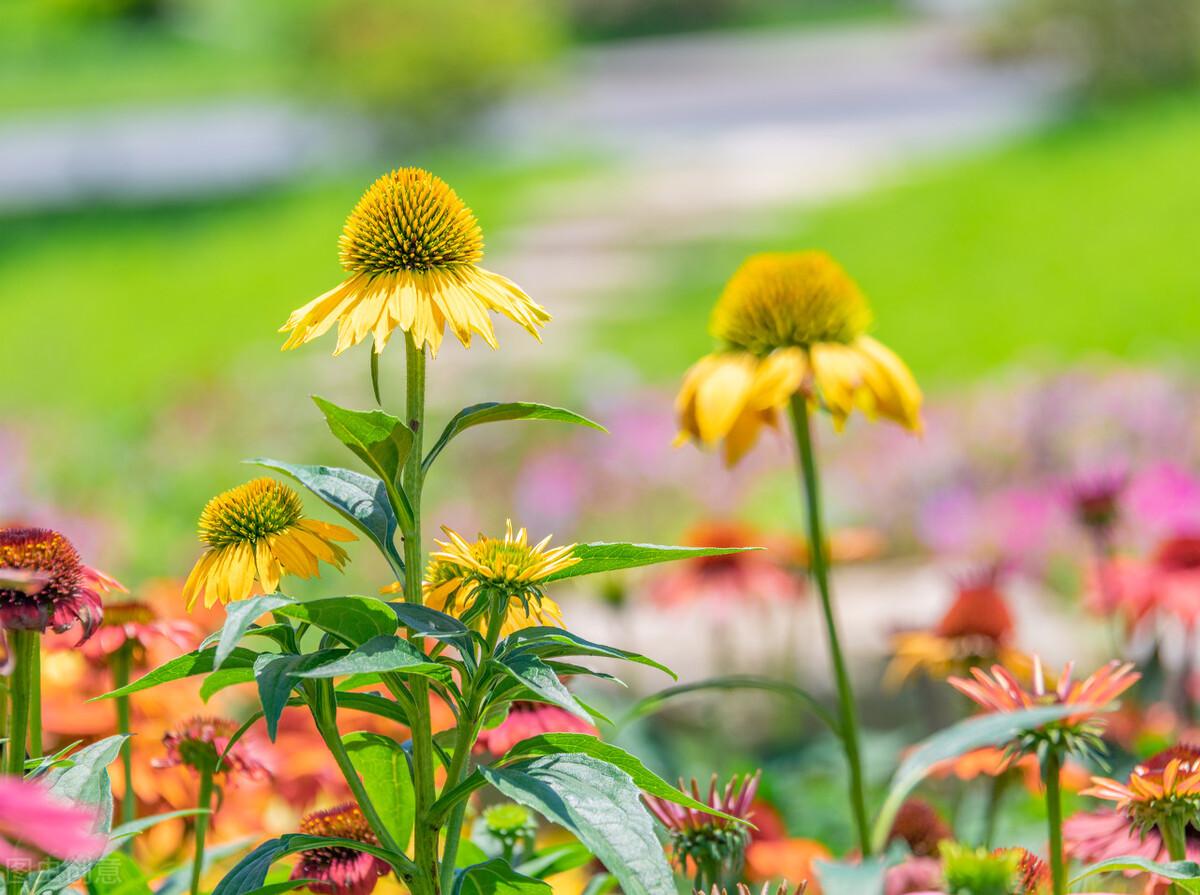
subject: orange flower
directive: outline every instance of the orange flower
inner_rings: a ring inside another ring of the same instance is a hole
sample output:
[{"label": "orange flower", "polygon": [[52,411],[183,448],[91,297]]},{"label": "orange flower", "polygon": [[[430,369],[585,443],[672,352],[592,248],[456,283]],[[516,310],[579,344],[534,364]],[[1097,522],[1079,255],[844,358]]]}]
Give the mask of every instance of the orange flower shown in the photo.
[{"label": "orange flower", "polygon": [[1174,820],[1186,825],[1192,822],[1200,811],[1200,748],[1187,744],[1180,744],[1161,752],[1135,767],[1124,784],[1110,778],[1093,777],[1093,786],[1083,793],[1103,800],[1115,802],[1118,810],[1129,818],[1135,828],[1143,832],[1156,827],[1163,821]]},{"label": "orange flower", "polygon": [[790,838],[781,840],[756,842],[751,844],[747,851],[745,873],[752,882],[764,882],[777,879],[809,880],[808,895],[820,895],[821,890],[816,881],[815,862],[830,859],[832,855],[825,846],[815,840],[800,838]]}]

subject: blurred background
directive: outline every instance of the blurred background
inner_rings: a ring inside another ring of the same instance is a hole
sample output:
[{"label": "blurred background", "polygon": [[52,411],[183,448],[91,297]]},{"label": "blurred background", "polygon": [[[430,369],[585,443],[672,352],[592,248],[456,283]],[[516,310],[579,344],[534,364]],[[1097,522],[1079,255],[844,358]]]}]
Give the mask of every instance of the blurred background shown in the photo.
[{"label": "blurred background", "polygon": [[[1200,328],[1200,0],[202,0],[8,0],[0,5],[0,359],[0,519],[61,527],[92,561],[134,585],[184,575],[197,555],[194,522],[207,498],[254,475],[244,457],[345,464],[308,395],[364,407],[371,402],[366,348],[332,359],[332,339],[281,355],[278,328],[290,311],[339,282],[336,240],[345,216],[371,180],[390,167],[420,164],[447,179],[479,216],[489,243],[485,265],[513,278],[555,315],[542,346],[502,321],[500,354],[447,343],[435,366],[430,398],[439,417],[481,400],[531,400],[573,407],[608,425],[609,436],[539,424],[473,431],[451,449],[460,474],[431,483],[429,520],[495,533],[510,514],[540,539],[770,543],[784,567],[804,563],[787,441],[774,438],[733,474],[716,457],[673,447],[672,394],[685,368],[710,347],[706,315],[727,277],[750,251],[818,247],[831,251],[862,284],[876,311],[876,335],[906,358],[929,395],[928,432],[920,441],[855,419],[842,437],[821,428],[844,619],[877,726],[905,714],[877,685],[895,629],[933,623],[955,592],[953,574],[1003,562],[1024,645],[1062,659],[1106,638],[1069,612],[1088,588],[1087,538],[1075,523],[1071,483],[1113,473],[1127,481],[1120,542],[1135,554],[1200,523],[1200,396],[1195,377]],[[823,654],[812,600],[770,577],[705,586],[647,577],[615,580],[566,600],[572,626],[654,654],[692,677],[718,670],[796,673],[823,690]],[[387,583],[386,571],[361,550],[342,587],[365,593]],[[384,405],[401,400],[402,352],[383,356]]]}]

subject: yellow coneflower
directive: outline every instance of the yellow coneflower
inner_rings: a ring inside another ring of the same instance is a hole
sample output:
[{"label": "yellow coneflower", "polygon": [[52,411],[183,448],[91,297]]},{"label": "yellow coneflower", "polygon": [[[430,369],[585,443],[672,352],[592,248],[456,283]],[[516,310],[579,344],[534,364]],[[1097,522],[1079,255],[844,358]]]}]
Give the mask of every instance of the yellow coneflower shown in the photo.
[{"label": "yellow coneflower", "polygon": [[883,417],[919,432],[922,394],[909,369],[895,353],[865,333],[872,320],[870,309],[858,286],[830,256],[820,251],[758,254],[746,261],[727,284],[713,312],[710,331],[724,347],[700,360],[687,372],[676,403],[681,428],[680,441],[695,440],[708,447],[723,441],[725,460],[731,466],[753,446],[764,424],[774,426],[791,395],[803,392],[814,405],[829,411],[838,429],[856,408],[870,418]]},{"label": "yellow coneflower", "polygon": [[[486,601],[492,596],[507,596],[506,615],[500,629],[501,637],[531,626],[564,626],[560,607],[544,594],[544,585],[550,576],[579,562],[573,554],[574,544],[546,550],[550,536],[531,546],[524,527],[515,533],[509,519],[503,539],[480,535],[477,541],[469,542],[447,526],[442,528],[448,540],[435,542],[441,549],[431,555],[424,585],[424,603],[431,608],[459,617],[483,631],[487,624]],[[393,585],[384,592],[396,592],[398,585]]]},{"label": "yellow coneflower", "polygon": [[428,344],[433,355],[437,353],[447,323],[463,345],[469,347],[473,333],[477,333],[493,348],[498,347],[488,312],[503,313],[540,340],[538,328],[551,319],[548,313],[507,278],[477,266],[483,255],[483,236],[474,214],[443,180],[419,168],[403,168],[380,177],[364,194],[348,218],[339,242],[341,264],[351,275],[338,286],[293,312],[281,332],[292,332],[283,349],[290,349],[320,336],[338,323],[337,355],[372,334],[376,353],[381,352],[395,328],[410,333],[419,349]]},{"label": "yellow coneflower", "polygon": [[356,541],[356,536],[343,527],[305,517],[301,500],[293,489],[264,476],[211,498],[202,513],[199,524],[199,538],[207,547],[186,581],[183,594],[189,611],[201,596],[207,608],[219,600],[223,604],[251,596],[256,579],[266,593],[274,593],[284,572],[308,579],[318,575],[320,559],[341,570],[348,558],[347,552],[334,541]]}]

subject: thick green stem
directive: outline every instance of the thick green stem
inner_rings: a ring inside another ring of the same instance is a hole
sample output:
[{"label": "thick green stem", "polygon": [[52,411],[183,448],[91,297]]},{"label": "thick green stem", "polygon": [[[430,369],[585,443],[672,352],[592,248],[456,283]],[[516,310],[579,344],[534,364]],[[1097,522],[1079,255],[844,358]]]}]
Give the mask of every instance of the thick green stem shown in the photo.
[{"label": "thick green stem", "polygon": [[42,714],[41,657],[41,636],[35,632],[30,632],[32,642],[28,648],[30,665],[28,674],[29,698],[29,731],[28,738],[30,759],[40,759],[43,755]]},{"label": "thick green stem", "polygon": [[[118,734],[123,735],[126,739],[121,748],[121,755],[124,783],[124,792],[121,817],[123,823],[130,823],[136,819],[136,797],[133,785],[132,743],[129,738],[132,732],[131,721],[131,704],[129,695],[115,697]],[[110,657],[110,665],[115,689],[123,688],[129,683],[131,675],[133,642],[127,641]],[[133,839],[129,838],[122,847],[127,851],[131,851]]]},{"label": "thick green stem", "polygon": [[1062,802],[1060,781],[1062,760],[1057,750],[1048,748],[1042,769],[1046,793],[1047,818],[1049,834],[1049,853],[1053,895],[1066,895],[1066,871],[1063,846],[1062,827]]},{"label": "thick green stem", "polygon": [[9,774],[22,777],[25,771],[26,747],[30,728],[31,706],[36,693],[33,683],[38,664],[35,658],[39,647],[39,635],[36,631],[12,630],[10,634],[15,665],[10,680],[10,692],[9,739],[5,770]]},{"label": "thick green stem", "polygon": [[809,564],[820,597],[833,669],[838,692],[840,734],[848,764],[851,808],[862,854],[866,858],[871,855],[870,831],[866,808],[857,713],[851,681],[842,651],[829,580],[827,547],[823,529],[820,494],[807,401],[803,394],[795,394],[790,402],[805,497],[809,546]]},{"label": "thick green stem", "polygon": [[998,818],[1000,809],[1010,778],[1008,772],[1003,772],[991,778],[985,812],[982,839],[982,847],[992,849],[995,836],[996,822]]},{"label": "thick green stem", "polygon": [[[1170,819],[1159,824],[1159,829],[1171,861],[1188,861],[1186,837],[1186,822],[1176,819]],[[1169,891],[1173,895],[1186,895],[1186,890],[1178,884],[1172,884]]]},{"label": "thick green stem", "polygon": [[213,790],[213,768],[206,766],[201,768],[198,802],[198,808],[202,810],[196,817],[194,835],[195,847],[192,867],[190,895],[199,895],[204,866],[205,843],[209,824]]},{"label": "thick green stem", "polygon": [[[422,467],[425,414],[425,348],[418,348],[409,333],[406,337],[406,422],[412,434],[412,444],[402,477],[403,487],[412,509],[412,523],[403,529],[405,569],[404,597],[407,603],[422,603],[422,577],[424,566],[421,521],[421,504],[424,474]],[[420,874],[416,895],[437,894],[440,888],[438,857],[439,828],[429,821],[429,811],[436,798],[435,773],[428,682],[416,676],[410,684],[414,705],[411,729],[412,736],[416,818],[414,834],[414,855]]]}]

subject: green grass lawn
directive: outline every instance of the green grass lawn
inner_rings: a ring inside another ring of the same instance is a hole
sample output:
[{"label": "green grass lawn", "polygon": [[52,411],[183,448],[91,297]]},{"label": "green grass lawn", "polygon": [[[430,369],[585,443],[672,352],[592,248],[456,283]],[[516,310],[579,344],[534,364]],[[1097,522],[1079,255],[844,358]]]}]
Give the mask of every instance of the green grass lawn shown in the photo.
[{"label": "green grass lawn", "polygon": [[710,343],[704,331],[708,310],[726,277],[749,251],[819,246],[834,253],[862,283],[877,312],[876,333],[907,357],[924,382],[943,386],[1017,361],[1052,363],[1100,354],[1138,360],[1195,359],[1200,343],[1200,174],[1200,104],[1190,95],[1081,119],[975,160],[925,172],[855,200],[784,216],[772,237],[751,244],[734,238],[689,248],[675,256],[673,282],[631,306],[646,309],[611,326],[604,340],[627,347],[655,378],[670,379]]}]

